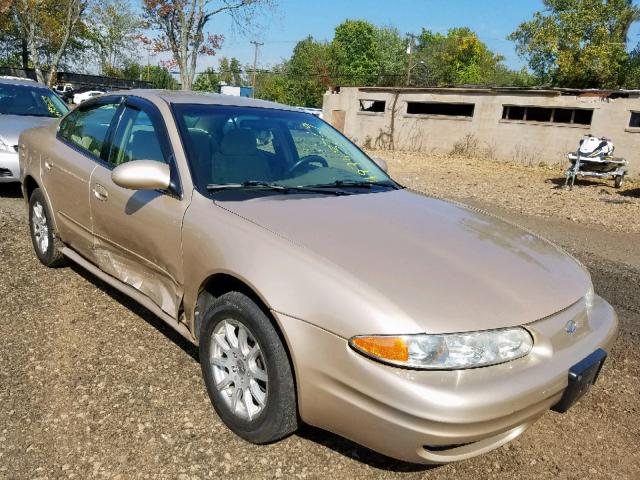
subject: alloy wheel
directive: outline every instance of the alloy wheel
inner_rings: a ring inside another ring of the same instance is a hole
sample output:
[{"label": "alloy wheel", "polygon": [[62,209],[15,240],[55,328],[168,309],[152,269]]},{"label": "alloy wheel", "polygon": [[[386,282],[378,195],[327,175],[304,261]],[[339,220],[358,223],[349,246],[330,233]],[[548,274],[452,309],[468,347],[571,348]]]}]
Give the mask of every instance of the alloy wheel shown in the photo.
[{"label": "alloy wheel", "polygon": [[46,254],[49,246],[49,229],[44,207],[38,200],[33,204],[32,211],[32,225],[35,242],[41,254]]},{"label": "alloy wheel", "polygon": [[257,417],[266,407],[268,392],[268,379],[266,365],[261,348],[251,331],[244,325],[236,320],[226,319],[219,322],[212,334],[210,356],[209,360],[211,364],[216,388],[220,393],[230,411],[239,418],[250,421]]}]

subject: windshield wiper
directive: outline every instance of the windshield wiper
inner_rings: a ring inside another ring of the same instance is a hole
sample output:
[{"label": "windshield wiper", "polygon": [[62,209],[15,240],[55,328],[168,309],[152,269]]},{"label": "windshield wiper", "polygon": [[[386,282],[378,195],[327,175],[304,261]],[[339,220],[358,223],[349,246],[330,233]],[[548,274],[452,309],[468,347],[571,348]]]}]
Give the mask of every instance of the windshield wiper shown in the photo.
[{"label": "windshield wiper", "polygon": [[240,183],[214,184],[207,184],[206,189],[211,192],[216,192],[226,190],[260,189],[278,191],[286,194],[293,191],[300,192],[319,193],[323,194],[344,195],[348,195],[348,193],[341,190],[327,190],[313,187],[297,186],[287,186],[268,182],[251,180]]},{"label": "windshield wiper", "polygon": [[391,188],[395,190],[399,188],[395,185],[388,182],[374,182],[354,181],[350,181],[336,180],[335,182],[327,184],[323,184],[313,185],[310,187],[317,188],[333,188],[337,187],[356,188],[365,188],[370,189],[373,187],[386,187]]}]

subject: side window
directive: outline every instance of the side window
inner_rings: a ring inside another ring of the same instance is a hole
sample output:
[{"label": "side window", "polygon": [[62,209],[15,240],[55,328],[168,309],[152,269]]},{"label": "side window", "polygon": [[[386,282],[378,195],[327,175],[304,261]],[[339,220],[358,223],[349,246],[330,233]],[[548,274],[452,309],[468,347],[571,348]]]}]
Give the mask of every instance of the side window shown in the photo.
[{"label": "side window", "polygon": [[103,104],[99,105],[94,105],[84,109],[79,108],[62,120],[59,130],[60,137],[68,142],[72,143],[92,154],[99,157],[111,122],[118,108],[119,104]]},{"label": "side window", "polygon": [[163,152],[158,134],[158,130],[146,112],[130,106],[126,106],[124,111],[120,120],[113,140],[109,157],[109,162],[116,166],[130,161],[141,160],[151,160],[168,163],[168,161]]}]

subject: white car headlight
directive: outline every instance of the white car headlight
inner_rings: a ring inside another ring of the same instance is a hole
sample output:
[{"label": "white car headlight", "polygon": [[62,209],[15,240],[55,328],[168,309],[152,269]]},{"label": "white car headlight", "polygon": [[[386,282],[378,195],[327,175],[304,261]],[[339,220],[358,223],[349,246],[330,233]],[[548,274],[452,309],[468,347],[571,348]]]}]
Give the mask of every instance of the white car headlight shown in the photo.
[{"label": "white car headlight", "polygon": [[533,338],[527,330],[521,327],[450,334],[423,334],[392,336],[354,336],[349,341],[350,346],[359,353],[385,363],[403,367],[417,369],[444,370],[465,369],[493,365],[510,361],[527,355],[533,347]]}]

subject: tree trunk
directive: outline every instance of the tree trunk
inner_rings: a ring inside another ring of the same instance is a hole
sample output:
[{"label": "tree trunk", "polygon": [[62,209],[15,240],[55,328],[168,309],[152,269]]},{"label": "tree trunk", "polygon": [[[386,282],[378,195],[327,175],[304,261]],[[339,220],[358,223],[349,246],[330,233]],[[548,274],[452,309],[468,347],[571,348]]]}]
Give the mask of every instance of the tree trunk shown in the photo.
[{"label": "tree trunk", "polygon": [[22,38],[21,39],[21,50],[22,68],[26,71],[29,67],[29,51],[27,41],[24,37]]},{"label": "tree trunk", "polygon": [[71,34],[83,11],[83,6],[80,0],[68,0],[69,2],[67,8],[66,16],[64,24],[64,34],[58,49],[55,54],[51,62],[49,74],[47,80],[47,85],[51,88],[56,80],[57,68],[60,61],[69,41]]},{"label": "tree trunk", "polygon": [[27,36],[26,40],[36,74],[36,78],[39,83],[45,83],[44,76],[41,69],[40,62],[39,53],[37,49],[35,34],[36,34],[36,29],[35,20],[32,16],[28,16],[28,22],[25,26]]}]

